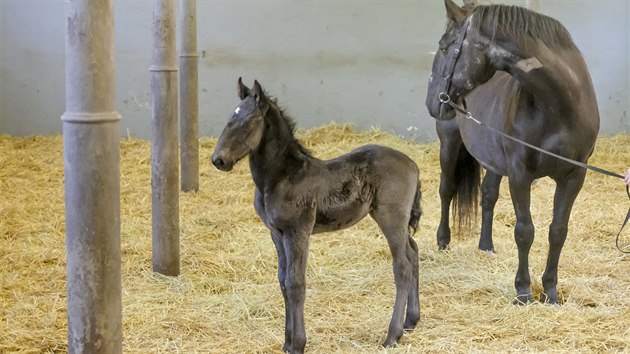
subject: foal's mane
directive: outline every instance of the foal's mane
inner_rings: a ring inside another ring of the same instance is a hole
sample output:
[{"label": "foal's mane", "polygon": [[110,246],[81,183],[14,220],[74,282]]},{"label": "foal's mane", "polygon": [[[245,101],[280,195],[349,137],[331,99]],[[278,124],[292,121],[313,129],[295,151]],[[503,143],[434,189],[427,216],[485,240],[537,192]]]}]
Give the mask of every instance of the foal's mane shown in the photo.
[{"label": "foal's mane", "polygon": [[552,18],[527,9],[522,7],[496,4],[497,5],[484,5],[475,7],[473,11],[475,17],[474,26],[479,30],[484,30],[488,35],[495,36],[498,31],[522,44],[526,39],[531,38],[540,40],[552,49],[577,49],[570,34],[564,26],[558,21]]},{"label": "foal's mane", "polygon": [[311,152],[306,148],[295,138],[296,124],[295,120],[288,115],[285,110],[278,105],[278,101],[276,97],[271,96],[265,91],[265,95],[268,99],[268,101],[273,111],[276,111],[279,117],[287,126],[290,134],[289,139],[289,145],[297,150],[301,153],[307,156],[312,157]]}]

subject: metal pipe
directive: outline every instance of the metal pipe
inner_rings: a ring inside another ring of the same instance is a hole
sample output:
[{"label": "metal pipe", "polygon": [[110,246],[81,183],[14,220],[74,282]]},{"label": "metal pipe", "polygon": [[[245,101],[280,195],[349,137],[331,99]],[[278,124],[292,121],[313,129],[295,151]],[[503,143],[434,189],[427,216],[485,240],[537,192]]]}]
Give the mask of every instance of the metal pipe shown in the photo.
[{"label": "metal pipe", "polygon": [[122,332],[120,225],[119,114],[115,111],[113,34],[114,30],[113,1],[109,0],[96,1],[84,0],[71,0],[67,2],[66,51],[66,111],[61,118],[63,127],[64,153],[67,278],[68,353],[122,353]]},{"label": "metal pipe", "polygon": [[197,39],[196,0],[182,0],[181,4],[180,61],[180,79],[179,83],[180,101],[179,113],[180,117],[181,173],[181,191],[199,191],[199,150],[198,139],[199,135],[198,110],[198,64]]},{"label": "metal pipe", "polygon": [[531,10],[538,12],[540,11],[540,0],[526,0],[526,7]]},{"label": "metal pipe", "polygon": [[179,247],[179,194],[178,137],[177,114],[178,110],[177,71],[175,41],[176,26],[175,21],[175,5],[173,0],[154,0],[152,29],[153,37],[152,65],[150,69],[152,76],[151,82],[152,100],[152,248],[153,270],[164,275],[177,276],[180,272]]}]

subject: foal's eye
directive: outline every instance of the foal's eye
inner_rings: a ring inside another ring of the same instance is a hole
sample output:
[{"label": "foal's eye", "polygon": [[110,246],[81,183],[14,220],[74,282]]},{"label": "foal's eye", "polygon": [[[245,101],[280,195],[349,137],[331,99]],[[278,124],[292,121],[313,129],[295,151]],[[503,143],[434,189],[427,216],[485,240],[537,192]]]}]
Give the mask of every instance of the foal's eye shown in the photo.
[{"label": "foal's eye", "polygon": [[442,54],[446,54],[448,52],[448,48],[444,47],[446,48],[441,48],[439,49]]}]

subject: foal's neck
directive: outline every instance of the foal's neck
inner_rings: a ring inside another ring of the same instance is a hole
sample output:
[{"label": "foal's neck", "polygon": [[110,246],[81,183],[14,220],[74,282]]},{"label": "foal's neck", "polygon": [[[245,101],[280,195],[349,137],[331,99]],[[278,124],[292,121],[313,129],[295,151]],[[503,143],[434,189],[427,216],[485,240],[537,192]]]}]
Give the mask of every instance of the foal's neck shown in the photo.
[{"label": "foal's neck", "polygon": [[258,189],[263,190],[267,188],[275,186],[283,177],[293,174],[314,158],[308,152],[295,138],[293,134],[293,128],[283,116],[283,114],[277,107],[271,106],[264,117],[265,121],[264,131],[259,146],[250,155],[249,159],[252,176]]}]

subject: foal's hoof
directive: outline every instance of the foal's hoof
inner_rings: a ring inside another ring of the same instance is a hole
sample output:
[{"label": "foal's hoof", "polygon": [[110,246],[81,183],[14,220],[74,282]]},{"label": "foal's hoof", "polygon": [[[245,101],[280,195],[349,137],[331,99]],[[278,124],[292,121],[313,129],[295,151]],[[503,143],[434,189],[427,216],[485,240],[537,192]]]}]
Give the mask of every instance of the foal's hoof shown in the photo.
[{"label": "foal's hoof", "polygon": [[523,306],[521,305],[526,305],[533,302],[533,298],[530,292],[526,294],[521,294],[517,295],[513,302],[514,305],[518,305]]},{"label": "foal's hoof", "polygon": [[282,351],[285,353],[292,353],[292,351],[291,344],[289,343],[285,343],[283,346]]},{"label": "foal's hoof", "polygon": [[395,340],[386,340],[382,345],[383,348],[393,348],[397,346],[397,341]]},{"label": "foal's hoof", "polygon": [[416,326],[419,321],[419,316],[416,318],[407,318],[404,323],[403,326],[404,330],[411,330],[415,329]]},{"label": "foal's hoof", "polygon": [[388,335],[385,341],[382,345],[385,348],[392,348],[396,346],[402,336],[402,332],[403,333],[401,330],[400,334],[394,334],[396,335],[388,334]]}]

